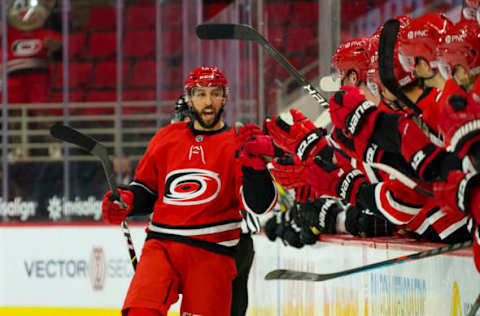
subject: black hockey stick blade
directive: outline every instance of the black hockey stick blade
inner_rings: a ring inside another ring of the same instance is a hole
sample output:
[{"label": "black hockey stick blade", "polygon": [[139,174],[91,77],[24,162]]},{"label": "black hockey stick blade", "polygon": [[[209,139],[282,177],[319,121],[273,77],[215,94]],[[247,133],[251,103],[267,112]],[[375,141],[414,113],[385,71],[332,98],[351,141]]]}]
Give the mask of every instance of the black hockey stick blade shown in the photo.
[{"label": "black hockey stick blade", "polygon": [[385,87],[403,103],[417,114],[421,114],[421,111],[415,103],[414,103],[406,96],[398,85],[394,72],[394,61],[395,47],[400,26],[400,22],[395,19],[389,19],[383,26],[379,40],[378,59],[378,65],[380,80]]},{"label": "black hockey stick blade", "polygon": [[226,39],[246,40],[253,41],[261,45],[266,50],[267,54],[283,66],[296,80],[304,89],[304,90],[316,100],[321,107],[328,108],[328,102],[326,99],[288,60],[265,39],[259,32],[248,25],[240,24],[201,24],[196,27],[197,36],[201,39],[211,40]]},{"label": "black hockey stick blade", "polygon": [[230,39],[249,40],[257,42],[261,44],[265,44],[267,42],[265,38],[248,25],[240,24],[201,24],[196,27],[196,31],[197,35],[200,39],[208,39],[212,40],[219,39]]},{"label": "black hockey stick blade", "polygon": [[109,158],[107,148],[92,137],[88,136],[69,126],[57,123],[50,128],[50,134],[54,137],[62,141],[76,145],[87,152],[99,158],[103,166],[109,187],[112,191],[113,198],[119,202],[122,207],[126,208],[126,206],[118,194],[116,181],[111,160]]},{"label": "black hockey stick blade", "polygon": [[317,281],[324,281],[358,273],[402,263],[434,256],[470,247],[472,246],[472,241],[466,241],[466,242],[449,245],[443,247],[420,252],[383,261],[355,268],[326,274],[321,274],[283,269],[274,270],[268,273],[265,277],[266,280],[294,280]]}]

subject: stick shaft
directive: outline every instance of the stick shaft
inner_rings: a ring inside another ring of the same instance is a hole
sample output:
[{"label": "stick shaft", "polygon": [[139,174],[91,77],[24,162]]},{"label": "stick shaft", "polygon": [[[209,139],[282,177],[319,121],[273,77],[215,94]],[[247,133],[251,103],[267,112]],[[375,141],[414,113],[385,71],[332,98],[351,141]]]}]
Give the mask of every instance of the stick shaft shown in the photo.
[{"label": "stick shaft", "polygon": [[[69,126],[61,124],[55,124],[49,129],[52,136],[58,139],[75,145],[95,156],[101,161],[103,167],[107,182],[114,198],[119,203],[122,208],[128,208],[121,198],[118,192],[112,163],[108,155],[108,151],[106,147],[93,138]],[[121,226],[127,242],[129,253],[134,270],[136,269],[137,259],[131,235],[126,220],[124,220]]]}]

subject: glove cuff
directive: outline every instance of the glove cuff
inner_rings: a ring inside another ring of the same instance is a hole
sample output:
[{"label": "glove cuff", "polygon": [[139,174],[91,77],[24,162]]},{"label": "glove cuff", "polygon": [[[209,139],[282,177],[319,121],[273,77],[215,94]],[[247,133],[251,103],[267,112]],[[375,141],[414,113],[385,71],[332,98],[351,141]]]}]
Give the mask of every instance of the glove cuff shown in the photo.
[{"label": "glove cuff", "polygon": [[467,173],[459,183],[457,187],[456,198],[456,202],[458,207],[463,213],[467,214],[470,210],[470,195],[480,180],[480,173]]},{"label": "glove cuff", "polygon": [[314,202],[315,207],[319,207],[318,221],[315,226],[319,231],[319,233],[324,234],[336,234],[336,222],[338,214],[341,210],[333,199],[319,199]]},{"label": "glove cuff", "polygon": [[359,187],[362,182],[366,181],[366,177],[364,176],[362,172],[356,169],[354,169],[349,172],[343,175],[337,185],[336,190],[338,196],[350,204],[355,205],[356,195]]},{"label": "glove cuff", "polygon": [[345,125],[346,129],[350,135],[355,136],[359,133],[362,128],[362,126],[367,117],[369,113],[375,111],[377,107],[373,102],[367,100],[363,100],[360,104],[356,106],[355,110],[348,115],[345,119]]},{"label": "glove cuff", "polygon": [[309,154],[312,149],[322,138],[325,134],[325,130],[318,128],[316,128],[309,132],[300,142],[297,146],[296,149],[296,153],[299,158],[303,161],[304,161],[308,158]]}]

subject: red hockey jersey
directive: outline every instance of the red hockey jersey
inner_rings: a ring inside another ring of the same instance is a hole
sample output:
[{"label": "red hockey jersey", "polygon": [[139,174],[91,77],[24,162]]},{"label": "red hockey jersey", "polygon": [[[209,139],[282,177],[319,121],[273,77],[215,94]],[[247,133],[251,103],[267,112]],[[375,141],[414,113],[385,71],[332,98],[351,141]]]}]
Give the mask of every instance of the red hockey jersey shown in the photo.
[{"label": "red hockey jersey", "polygon": [[234,161],[236,147],[234,133],[234,129],[229,129],[197,135],[183,122],[169,125],[158,131],[151,141],[144,156],[141,160],[136,170],[135,179],[132,185],[139,185],[159,196],[154,205],[153,217],[147,231],[172,236],[180,236],[228,247],[236,245],[239,237],[242,216],[240,212],[242,195],[241,189],[242,179],[240,164]]}]

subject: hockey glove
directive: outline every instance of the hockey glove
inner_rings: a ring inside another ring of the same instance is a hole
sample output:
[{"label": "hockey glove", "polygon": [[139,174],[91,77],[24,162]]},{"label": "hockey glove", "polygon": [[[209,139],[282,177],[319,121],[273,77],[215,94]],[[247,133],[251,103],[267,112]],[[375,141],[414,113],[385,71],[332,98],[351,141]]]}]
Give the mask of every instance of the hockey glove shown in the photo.
[{"label": "hockey glove", "polygon": [[436,199],[442,207],[442,211],[447,212],[452,211],[454,214],[457,209],[467,215],[471,213],[476,220],[480,219],[480,173],[468,173],[466,174],[460,171],[452,171],[449,175],[447,181],[440,182],[436,182],[433,187],[434,189],[434,194]]},{"label": "hockey glove", "polygon": [[281,158],[277,158],[272,161],[273,168],[270,171],[274,178],[283,188],[287,189],[291,189],[303,187],[306,183],[304,174],[306,167],[306,163],[302,162],[295,156],[288,156]]},{"label": "hockey glove", "polygon": [[327,161],[320,156],[316,156],[313,160],[309,161],[308,167],[305,172],[305,178],[307,183],[311,185],[317,195],[325,195],[339,197],[352,205],[356,205],[356,193],[357,193],[361,183],[368,180],[360,171],[349,166],[343,166],[343,170],[330,161]]},{"label": "hockey glove", "polygon": [[119,202],[114,200],[111,190],[106,193],[103,198],[102,203],[102,217],[105,222],[111,224],[120,224],[127,216],[133,209],[133,205],[134,195],[132,191],[120,189],[117,189],[121,199],[127,205],[126,209],[121,208]]},{"label": "hockey glove", "polygon": [[[317,145],[326,133],[324,129],[317,128],[309,118],[305,117],[299,110],[292,109],[289,114],[274,116],[271,121],[267,122],[267,128],[269,133],[272,137],[275,144],[283,150],[290,153],[295,154],[303,161],[306,161],[311,151],[315,156]],[[291,118],[291,125],[290,122],[290,116]]]},{"label": "hockey glove", "polygon": [[346,210],[345,227],[347,231],[351,234],[355,236],[359,236],[364,238],[368,237],[387,236],[391,236],[393,233],[393,225],[380,215],[374,215],[371,211],[364,209],[363,210],[355,206],[349,205]]},{"label": "hockey glove", "polygon": [[330,99],[329,104],[329,111],[332,122],[334,126],[344,131],[346,135],[353,136],[357,136],[364,127],[366,125],[373,125],[368,123],[376,116],[370,116],[369,114],[377,109],[376,105],[366,99],[366,98],[361,92],[359,87],[349,86],[342,86],[340,90],[335,93]]},{"label": "hockey glove", "polygon": [[338,205],[335,200],[328,198],[320,198],[311,202],[303,203],[300,208],[299,212],[302,219],[306,227],[310,230],[317,235],[322,234],[336,234],[336,222],[338,213],[342,211]]}]

